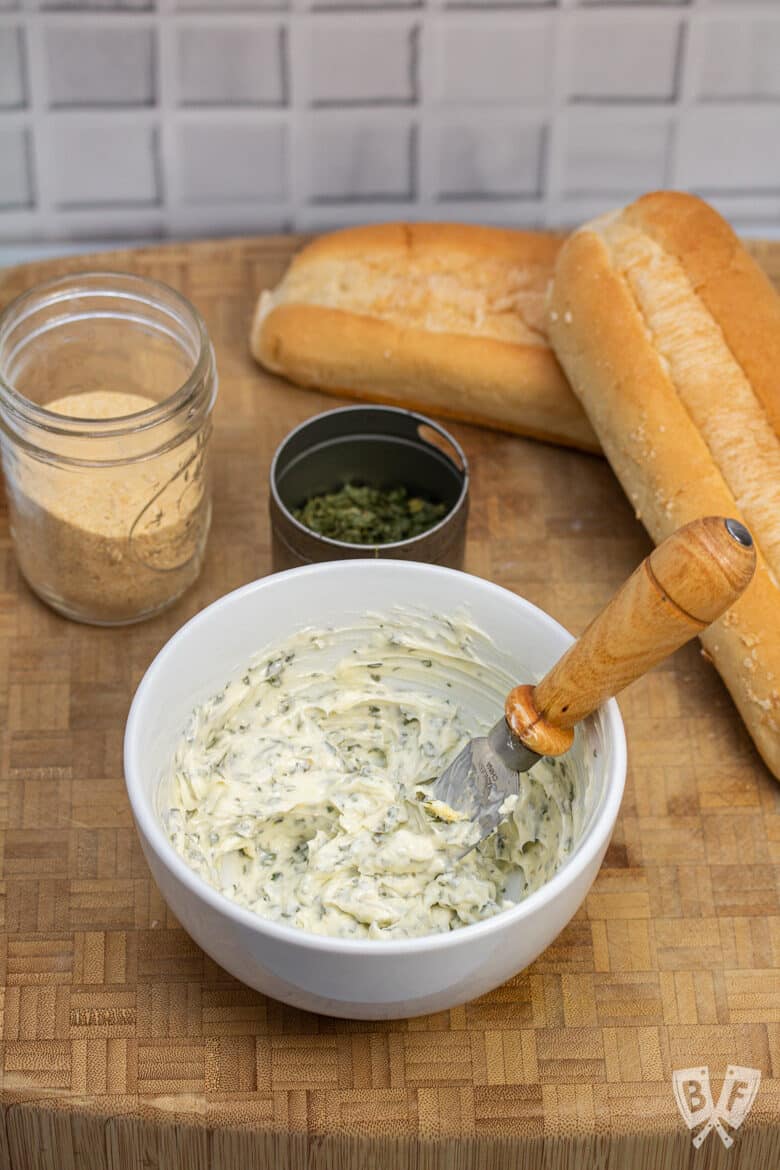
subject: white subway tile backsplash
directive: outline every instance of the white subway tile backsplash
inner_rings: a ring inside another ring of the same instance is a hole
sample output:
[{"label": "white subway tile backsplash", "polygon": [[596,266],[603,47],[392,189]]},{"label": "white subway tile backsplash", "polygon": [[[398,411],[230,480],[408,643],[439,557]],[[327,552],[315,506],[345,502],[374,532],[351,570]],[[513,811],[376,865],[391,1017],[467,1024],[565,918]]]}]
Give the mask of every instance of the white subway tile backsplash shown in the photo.
[{"label": "white subway tile backsplash", "polygon": [[447,103],[541,102],[550,91],[553,43],[552,27],[548,19],[529,14],[527,19],[510,23],[498,16],[489,22],[482,19],[477,23],[457,17],[438,26],[437,32],[440,39],[441,69],[440,98]]},{"label": "white subway tile backsplash", "polygon": [[598,7],[605,8],[619,6],[641,5],[646,8],[650,4],[654,6],[684,6],[690,4],[692,0],[576,0],[576,2],[582,6],[592,8]]},{"label": "white subway tile backsplash", "polygon": [[679,181],[682,185],[705,193],[710,191],[727,193],[748,189],[756,193],[780,191],[780,151],[777,147],[779,118],[777,109],[764,107],[710,107],[684,112],[679,127]]},{"label": "white subway tile backsplash", "polygon": [[560,0],[444,0],[446,8],[467,9],[477,9],[481,10],[490,9],[498,10],[528,7],[533,8],[548,8],[555,7]]},{"label": "white subway tile backsplash", "polygon": [[118,125],[109,120],[100,123],[65,120],[61,117],[50,120],[47,130],[46,152],[50,160],[52,190],[55,203],[59,208],[101,206],[132,206],[155,204],[160,198],[157,156],[157,137],[154,127],[134,123],[125,119]]},{"label": "white subway tile backsplash", "polygon": [[18,26],[0,27],[0,108],[11,109],[22,107],[26,104],[26,91],[23,32]]},{"label": "white subway tile backsplash", "polygon": [[700,96],[707,99],[780,99],[780,5],[778,9],[774,16],[744,15],[740,18],[715,20],[705,23],[701,29],[702,41],[702,66],[697,88]]},{"label": "white subway tile backsplash", "polygon": [[332,105],[362,103],[407,104],[416,100],[416,71],[417,29],[413,23],[388,24],[356,19],[346,25],[341,23],[334,25],[327,20],[318,20],[310,30],[307,74],[310,100],[312,105]]},{"label": "white subway tile backsplash", "polygon": [[496,199],[534,196],[540,194],[544,126],[535,122],[520,124],[514,119],[499,119],[487,115],[482,119],[465,122],[452,119],[441,124],[438,134],[438,170],[437,195],[445,199]]},{"label": "white subway tile backsplash", "polygon": [[204,233],[317,227],[391,218],[461,218],[531,226],[572,224],[657,186],[691,187],[712,198],[726,213],[757,224],[780,219],[780,0],[0,0],[0,238]]},{"label": "white subway tile backsplash", "polygon": [[21,127],[8,127],[0,125],[0,209],[14,210],[31,206],[33,202],[33,194],[28,131]]},{"label": "white subway tile backsplash", "polygon": [[663,187],[666,178],[668,153],[671,139],[671,122],[653,117],[641,110],[619,111],[599,111],[584,108],[568,110],[563,128],[563,185],[566,194],[575,196],[597,194],[629,195],[634,192]]},{"label": "white subway tile backsplash", "polygon": [[223,13],[271,10],[276,11],[286,9],[290,6],[288,0],[174,0],[175,7],[182,12],[199,12],[206,11]]},{"label": "white subway tile backsplash", "polygon": [[413,128],[409,122],[361,117],[347,121],[340,117],[336,120],[323,113],[309,117],[306,129],[305,154],[308,173],[307,192],[309,200],[315,202],[368,199],[405,200],[412,198],[414,193],[414,154],[415,138]]},{"label": "white subway tile backsplash", "polygon": [[47,26],[44,31],[47,66],[49,104],[54,107],[150,105],[155,101],[155,44],[153,30],[149,27],[70,26],[65,24]]},{"label": "white subway tile backsplash", "polygon": [[244,202],[260,204],[284,200],[287,194],[287,146],[286,127],[280,123],[242,124],[212,123],[183,123],[178,126],[179,178],[182,203],[187,204],[231,204]]},{"label": "white subway tile backsplash", "polygon": [[568,95],[575,100],[668,100],[674,97],[681,27],[678,20],[656,15],[649,20],[644,12],[638,20],[636,14],[583,12],[574,16],[571,31],[570,61],[567,76]]},{"label": "white subway tile backsplash", "polygon": [[152,10],[155,6],[156,0],[40,0],[40,7],[47,10],[87,11],[94,10],[107,10],[111,9],[119,11],[128,10],[145,11]]},{"label": "white subway tile backsplash", "polygon": [[418,8],[423,6],[425,0],[302,0],[306,5],[316,11],[361,10],[371,11],[381,9]]},{"label": "white subway tile backsplash", "polygon": [[277,25],[215,27],[209,24],[177,28],[178,67],[178,100],[180,105],[281,105],[285,99],[285,31]]}]

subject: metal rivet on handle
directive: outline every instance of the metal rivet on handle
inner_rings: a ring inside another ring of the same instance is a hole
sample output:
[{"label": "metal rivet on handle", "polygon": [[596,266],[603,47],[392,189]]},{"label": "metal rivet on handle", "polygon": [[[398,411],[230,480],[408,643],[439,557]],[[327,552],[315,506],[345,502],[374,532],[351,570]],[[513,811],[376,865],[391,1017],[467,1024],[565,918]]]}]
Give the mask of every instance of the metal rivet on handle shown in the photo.
[{"label": "metal rivet on handle", "polygon": [[732,519],[726,519],[725,524],[726,528],[732,537],[741,545],[746,548],[750,548],[753,544],[753,540],[750,532],[743,524],[736,520]]}]

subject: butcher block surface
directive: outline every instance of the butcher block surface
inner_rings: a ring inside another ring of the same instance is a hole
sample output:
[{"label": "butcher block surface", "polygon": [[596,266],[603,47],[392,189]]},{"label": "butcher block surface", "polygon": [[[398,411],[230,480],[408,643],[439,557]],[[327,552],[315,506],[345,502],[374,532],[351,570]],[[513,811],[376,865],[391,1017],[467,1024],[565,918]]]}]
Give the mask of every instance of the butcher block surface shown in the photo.
[{"label": "butcher block surface", "polygon": [[[213,439],[214,521],[200,583],[168,613],[142,625],[110,631],[69,623],[40,604],[19,577],[0,493],[0,992],[2,1007],[0,1170],[299,1170],[421,1170],[532,1167],[613,1170],[718,1167],[762,1170],[780,1162],[780,788],[762,765],[718,677],[694,643],[626,692],[622,700],[631,763],[622,811],[600,875],[577,917],[531,968],[478,1001],[424,1019],[356,1023],[301,1013],[243,987],[203,954],[178,925],[152,883],[135,833],[122,777],[122,733],[132,694],[154,654],[182,623],[220,595],[271,570],[266,478],[273,449],[292,426],[337,403],[263,374],[248,355],[248,329],[256,296],[280,277],[299,240],[291,236],[175,245],[34,264],[0,274],[0,304],[43,278],[96,267],[129,270],[166,281],[185,293],[203,313],[215,345],[221,383]],[[473,488],[466,568],[529,598],[578,633],[651,547],[606,463],[599,458],[466,426],[452,426],[473,464]],[[755,1104],[729,1152],[713,1131],[696,1154],[674,1101],[672,1070],[708,1065],[716,1098],[728,1064],[760,1069],[762,1080]],[[780,245],[755,243],[757,257],[780,283]]]}]

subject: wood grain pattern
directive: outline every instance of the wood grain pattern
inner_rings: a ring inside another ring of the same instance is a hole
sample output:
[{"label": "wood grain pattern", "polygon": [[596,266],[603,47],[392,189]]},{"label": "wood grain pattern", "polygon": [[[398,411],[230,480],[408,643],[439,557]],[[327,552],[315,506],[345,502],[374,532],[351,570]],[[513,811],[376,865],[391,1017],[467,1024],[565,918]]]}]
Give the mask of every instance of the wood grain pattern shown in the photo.
[{"label": "wood grain pattern", "polygon": [[683,526],[666,539],[640,564],[584,632],[535,687],[516,686],[506,699],[506,718],[515,735],[530,749],[547,756],[562,755],[571,745],[574,726],[699,633],[737,601],[750,582],[756,567],[755,546],[744,547],[731,536],[722,517],[703,517]]},{"label": "wood grain pattern", "polygon": [[[382,1169],[634,1167],[751,1170],[780,1162],[780,790],[761,764],[718,677],[692,644],[623,693],[631,765],[623,808],[598,881],[576,918],[531,968],[479,1001],[429,1018],[374,1024],[319,1018],[284,1006],[237,984],[195,946],[173,919],[149,878],[125,800],[121,756],[123,726],[131,695],[151,657],[182,621],[224,592],[270,570],[265,484],[270,455],[290,427],[334,402],[261,374],[248,353],[248,326],[258,291],[280,279],[296,239],[272,239],[171,246],[35,265],[4,275],[0,301],[47,276],[101,264],[153,275],[181,289],[204,313],[216,347],[222,389],[215,416],[215,515],[205,570],[197,586],[169,613],[134,629],[102,631],[65,622],[37,602],[18,577],[4,509],[0,514],[0,1001],[2,1008],[0,1170],[159,1170]],[[604,460],[469,427],[453,427],[474,466],[467,568],[522,593],[579,633],[651,547]],[[728,1062],[759,1068],[764,1076],[756,1103],[731,1152],[713,1134],[695,1157],[673,1102],[672,1069],[708,1063],[717,1091]],[[758,257],[780,281],[780,247],[757,245]]]}]

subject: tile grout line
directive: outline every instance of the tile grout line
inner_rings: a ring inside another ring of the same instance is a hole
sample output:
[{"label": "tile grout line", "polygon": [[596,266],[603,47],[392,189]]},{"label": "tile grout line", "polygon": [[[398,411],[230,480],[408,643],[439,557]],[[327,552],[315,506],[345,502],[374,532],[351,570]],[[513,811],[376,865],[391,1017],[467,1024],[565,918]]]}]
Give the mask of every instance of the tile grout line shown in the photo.
[{"label": "tile grout line", "polygon": [[439,114],[443,61],[442,31],[438,17],[446,15],[441,11],[444,0],[428,0],[427,5],[418,11],[417,75],[416,130],[416,176],[415,207],[418,218],[426,218],[426,208],[435,207],[440,201],[437,161],[441,140],[441,128]]},{"label": "tile grout line", "polygon": [[182,202],[180,180],[180,157],[176,121],[175,85],[178,60],[178,48],[175,37],[175,30],[170,19],[173,12],[174,0],[156,0],[155,17],[156,32],[155,55],[156,70],[155,81],[155,105],[158,117],[156,150],[159,156],[159,197],[165,235],[172,235],[172,221]]},{"label": "tile grout line", "polygon": [[[547,128],[545,171],[541,196],[545,210],[543,218],[544,226],[549,227],[560,226],[553,209],[563,198],[564,176],[563,162],[570,128],[567,115],[567,97],[566,70],[569,64],[571,21],[574,17],[569,14],[574,12],[573,0],[561,0],[561,6],[555,9],[553,29],[553,46],[552,81],[549,98],[549,114]],[[569,25],[564,22],[568,15]]]},{"label": "tile grout line", "polygon": [[697,18],[701,12],[699,0],[692,0],[681,18],[680,44],[678,48],[678,58],[674,110],[670,124],[670,141],[665,179],[668,186],[675,188],[680,185],[681,162],[681,134],[686,117],[695,105],[695,87],[699,79],[701,59],[700,51],[701,47],[700,23]]},{"label": "tile grout line", "polygon": [[56,235],[57,225],[53,199],[53,178],[51,166],[51,151],[47,149],[49,112],[46,103],[47,77],[43,24],[44,14],[32,8],[34,0],[23,0],[23,6],[18,12],[19,18],[24,17],[23,29],[27,59],[27,95],[26,122],[28,129],[28,164],[31,169],[34,220],[40,224],[41,235],[45,238],[51,238]]},{"label": "tile grout line", "polygon": [[305,87],[306,73],[306,64],[308,60],[310,28],[306,18],[309,14],[305,0],[290,0],[284,19],[286,34],[287,74],[287,104],[285,108],[286,144],[286,174],[289,191],[289,222],[283,226],[292,230],[299,229],[305,215],[307,183],[309,175],[306,159],[306,147],[312,133],[311,112],[307,106],[308,93]]}]

